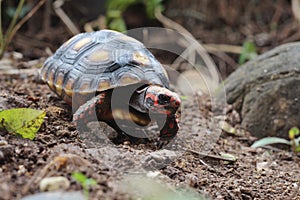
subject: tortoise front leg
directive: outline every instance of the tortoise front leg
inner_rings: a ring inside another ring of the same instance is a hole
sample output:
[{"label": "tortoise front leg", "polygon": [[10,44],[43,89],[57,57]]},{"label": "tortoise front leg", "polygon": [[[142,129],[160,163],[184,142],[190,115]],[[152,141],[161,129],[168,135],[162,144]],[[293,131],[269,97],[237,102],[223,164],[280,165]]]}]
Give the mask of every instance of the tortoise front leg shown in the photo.
[{"label": "tortoise front leg", "polygon": [[[167,117],[164,124],[159,123],[160,122],[162,122],[159,119],[158,123],[158,124],[160,128],[160,134],[159,136],[161,141],[169,141],[175,137],[179,129],[178,121],[175,115],[170,115],[172,116],[167,116]],[[162,121],[164,121],[163,119]]]}]

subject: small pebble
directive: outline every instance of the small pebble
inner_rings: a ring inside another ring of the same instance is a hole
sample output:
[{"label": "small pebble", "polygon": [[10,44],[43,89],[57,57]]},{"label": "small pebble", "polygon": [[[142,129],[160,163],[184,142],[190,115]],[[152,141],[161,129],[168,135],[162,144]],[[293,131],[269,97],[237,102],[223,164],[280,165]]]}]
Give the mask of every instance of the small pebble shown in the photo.
[{"label": "small pebble", "polygon": [[156,177],[161,174],[160,171],[150,171],[147,173],[147,177],[153,178]]},{"label": "small pebble", "polygon": [[4,140],[0,140],[0,146],[4,146],[8,144],[8,142]]},{"label": "small pebble", "polygon": [[21,199],[22,200],[53,200],[57,199],[62,200],[84,200],[86,199],[82,193],[78,191],[72,192],[56,191],[54,192],[45,192],[39,193],[32,195],[27,196]]},{"label": "small pebble", "polygon": [[70,181],[66,178],[62,176],[58,176],[56,177],[47,177],[41,180],[39,186],[40,190],[43,191],[47,191],[64,190],[70,187]]},{"label": "small pebble", "polygon": [[24,165],[19,165],[18,168],[18,172],[17,170],[18,175],[20,175],[24,174],[27,170]]},{"label": "small pebble", "polygon": [[168,160],[172,160],[176,159],[177,156],[176,152],[170,150],[164,149],[163,150],[155,151],[156,152],[151,152],[150,155],[155,161],[159,162],[163,162]]}]

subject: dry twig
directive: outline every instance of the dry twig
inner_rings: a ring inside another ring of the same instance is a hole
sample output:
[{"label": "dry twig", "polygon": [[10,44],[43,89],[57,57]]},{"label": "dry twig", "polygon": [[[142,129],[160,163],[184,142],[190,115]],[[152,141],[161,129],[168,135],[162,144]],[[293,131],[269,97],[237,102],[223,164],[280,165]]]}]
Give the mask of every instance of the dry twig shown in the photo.
[{"label": "dry twig", "polygon": [[79,33],[80,32],[72,21],[63,10],[62,8],[61,8],[64,3],[64,0],[57,0],[53,3],[53,7],[55,12],[60,18],[67,27],[72,34],[75,35]]},{"label": "dry twig", "polygon": [[194,154],[196,154],[202,157],[206,157],[218,160],[221,160],[229,162],[235,162],[236,160],[228,158],[223,157],[216,155],[212,155],[204,153],[198,152],[194,150],[190,149],[187,149],[185,150]]},{"label": "dry twig", "polygon": [[[213,83],[217,83],[219,82],[219,78],[216,65],[215,64],[210,57],[203,46],[194,38],[192,34],[183,27],[177,23],[168,18],[163,15],[162,15],[161,11],[157,9],[155,13],[155,17],[166,27],[177,31],[184,37],[186,41],[180,41],[187,49],[172,63],[176,65],[175,66],[179,63],[184,59],[188,59],[189,63],[195,66],[195,60],[196,53],[200,55],[207,68],[210,73],[211,79]],[[211,86],[211,89],[216,89],[217,85],[218,84]]]},{"label": "dry twig", "polygon": [[300,0],[292,0],[291,4],[292,3],[291,7],[292,5],[292,9],[294,16],[299,23],[300,23]]},{"label": "dry twig", "polygon": [[12,39],[13,37],[16,33],[22,26],[24,24],[33,16],[36,12],[46,1],[47,0],[41,0],[27,15],[20,20],[12,30],[10,35],[9,36],[7,40],[9,41],[8,44]]}]

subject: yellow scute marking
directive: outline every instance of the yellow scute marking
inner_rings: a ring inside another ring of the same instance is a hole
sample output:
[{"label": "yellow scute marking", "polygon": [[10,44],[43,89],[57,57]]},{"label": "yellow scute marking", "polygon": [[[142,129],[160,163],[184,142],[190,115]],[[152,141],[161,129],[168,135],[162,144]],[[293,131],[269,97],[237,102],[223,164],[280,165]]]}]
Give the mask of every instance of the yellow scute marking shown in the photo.
[{"label": "yellow scute marking", "polygon": [[74,36],[72,37],[66,41],[63,45],[65,47],[73,41],[77,36]]},{"label": "yellow scute marking", "polygon": [[54,78],[54,74],[55,70],[53,69],[51,69],[48,74],[48,76],[47,83],[50,88],[50,89],[55,91],[54,84],[53,86]]},{"label": "yellow scute marking", "polygon": [[99,49],[95,51],[90,53],[87,58],[89,58],[87,59],[93,62],[103,62],[109,60],[109,53],[107,51],[100,49]]},{"label": "yellow scute marking", "polygon": [[136,77],[126,75],[122,77],[121,76],[120,83],[123,84],[129,84],[134,83],[138,81],[138,78]]},{"label": "yellow scute marking", "polygon": [[41,77],[44,82],[46,82],[47,74],[47,67],[45,66],[41,69],[40,73]]},{"label": "yellow scute marking", "polygon": [[78,51],[85,45],[91,41],[91,38],[87,37],[85,38],[84,38],[80,40],[73,46],[73,50]]},{"label": "yellow scute marking", "polygon": [[109,81],[101,81],[100,83],[99,81],[98,87],[98,91],[104,91],[104,90],[109,88],[110,86],[110,85]]},{"label": "yellow scute marking", "polygon": [[113,112],[113,116],[115,119],[122,120],[132,121],[143,126],[144,124],[144,126],[148,124],[148,121],[145,120],[138,116],[134,114],[129,112],[129,111],[118,109],[116,109],[111,112]]},{"label": "yellow scute marking", "polygon": [[115,110],[113,110],[113,117],[120,120],[130,120],[131,118],[130,114],[128,113],[130,112],[124,112],[123,110],[117,109]]},{"label": "yellow scute marking", "polygon": [[73,93],[73,91],[74,79],[72,78],[70,78],[67,82],[64,88],[65,93],[69,96],[71,97]]},{"label": "yellow scute marking", "polygon": [[119,36],[118,39],[125,41],[130,41],[135,42],[141,44],[141,42],[133,38],[126,35],[121,35],[123,36]]},{"label": "yellow scute marking", "polygon": [[90,91],[90,83],[91,82],[86,81],[82,82],[81,86],[80,84],[79,92],[80,94],[84,94]]},{"label": "yellow scute marking", "polygon": [[132,120],[136,123],[141,125],[145,125],[144,126],[148,124],[149,123],[138,116],[133,114],[130,115]]},{"label": "yellow scute marking", "polygon": [[60,72],[57,76],[55,84],[56,91],[58,95],[61,95],[62,94],[62,90],[63,78],[63,74]]},{"label": "yellow scute marking", "polygon": [[150,65],[150,61],[148,57],[138,52],[134,52],[133,55],[133,61],[139,64],[144,66],[149,65]]}]

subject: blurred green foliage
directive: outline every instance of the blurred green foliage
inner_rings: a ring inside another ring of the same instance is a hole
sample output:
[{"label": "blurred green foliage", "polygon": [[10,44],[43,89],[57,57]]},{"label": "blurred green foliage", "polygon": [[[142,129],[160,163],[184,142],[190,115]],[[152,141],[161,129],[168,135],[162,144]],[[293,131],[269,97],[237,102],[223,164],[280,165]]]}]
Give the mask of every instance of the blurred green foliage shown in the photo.
[{"label": "blurred green foliage", "polygon": [[[15,29],[18,19],[25,15],[28,11],[29,7],[28,7],[24,5],[25,1],[26,0],[20,0],[16,7],[12,7],[13,4],[6,6],[3,7],[2,5],[2,1],[0,0],[0,59],[2,58],[4,54],[16,31]],[[7,16],[11,18],[9,23],[3,23],[4,16],[3,15],[3,10],[5,10],[5,12],[7,15]],[[7,25],[5,24],[9,24],[7,29],[5,33],[4,34],[3,25]]]},{"label": "blurred green foliage", "polygon": [[72,178],[75,180],[79,183],[80,183],[83,188],[84,195],[87,200],[89,199],[89,190],[90,186],[92,186],[97,185],[97,184],[96,180],[92,179],[93,178],[88,178],[87,176],[80,172],[75,172],[73,173],[72,174]]},{"label": "blurred green foliage", "polygon": [[300,137],[297,137],[300,135],[300,131],[298,127],[293,127],[289,130],[288,135],[290,140],[287,140],[283,138],[273,137],[269,137],[263,138],[253,143],[251,147],[259,147],[272,144],[286,144],[291,146],[292,151],[296,153],[300,152]]},{"label": "blurred green foliage", "polygon": [[196,190],[192,188],[183,188],[175,187],[157,178],[140,175],[126,175],[119,183],[119,188],[124,192],[130,195],[131,199],[152,200],[209,200],[203,196]]},{"label": "blurred green foliage", "polygon": [[[14,6],[7,6],[7,8],[5,8],[5,12],[7,16],[11,19],[13,18],[17,10],[18,9]],[[28,5],[23,5],[23,6],[20,11],[18,18],[19,19],[25,16],[30,10],[30,6]]]},{"label": "blurred green foliage", "polygon": [[[19,29],[24,25],[27,20],[31,18],[34,13],[48,0],[39,0],[35,6],[31,8],[29,4],[25,4],[25,0],[13,1],[5,1],[0,0],[0,59],[2,58],[9,44]],[[3,28],[7,26],[9,27],[5,28]]]},{"label": "blurred green foliage", "polygon": [[239,63],[240,65],[245,63],[246,61],[251,60],[257,57],[258,56],[256,48],[256,46],[253,42],[249,41],[245,41],[243,44],[242,53],[240,55],[239,59]]},{"label": "blurred green foliage", "polygon": [[147,15],[150,19],[154,19],[156,10],[162,11],[163,9],[162,0],[108,0],[107,3],[107,11],[106,16],[108,28],[119,31],[121,32],[126,31],[127,27],[122,15],[123,13],[129,6],[137,4],[142,4],[144,5],[146,9]]}]

